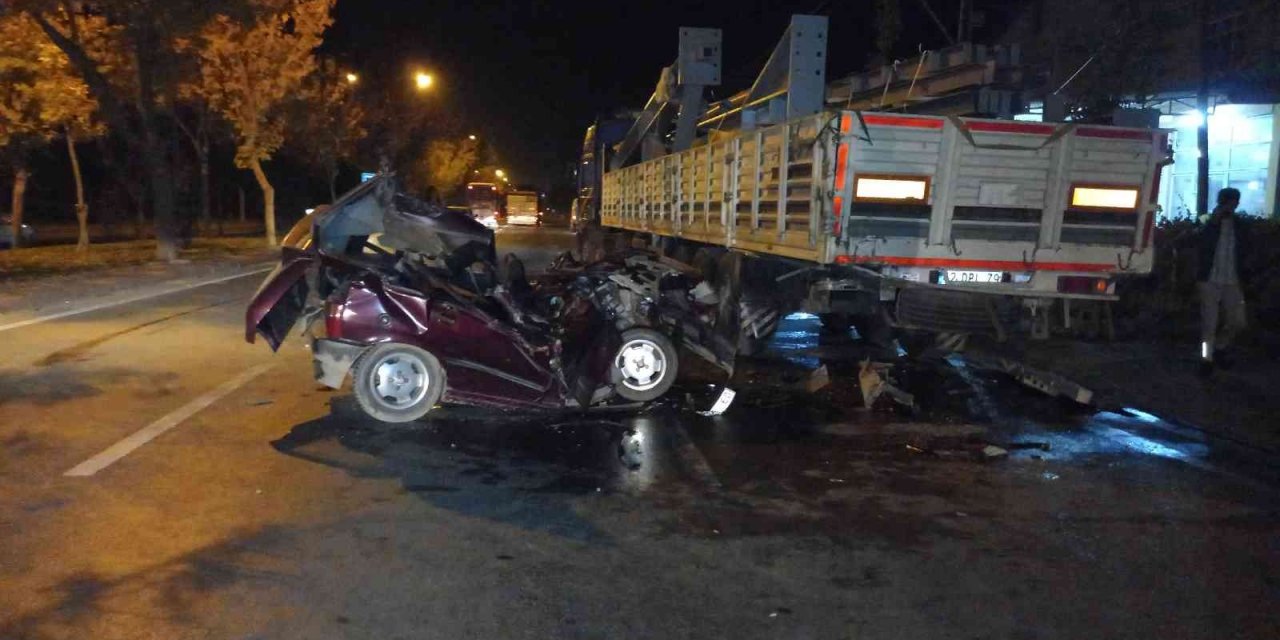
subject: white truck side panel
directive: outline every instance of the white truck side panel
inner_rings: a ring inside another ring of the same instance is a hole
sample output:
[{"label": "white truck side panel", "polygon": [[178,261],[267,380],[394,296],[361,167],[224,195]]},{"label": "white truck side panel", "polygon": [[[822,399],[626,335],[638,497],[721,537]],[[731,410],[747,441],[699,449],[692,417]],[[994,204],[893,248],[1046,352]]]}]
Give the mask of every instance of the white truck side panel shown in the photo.
[{"label": "white truck side panel", "polygon": [[[1148,130],[873,113],[829,112],[735,135],[717,132],[707,144],[605,174],[600,215],[606,226],[673,236],[750,251],[824,263],[862,263],[889,269],[971,268],[1017,272],[1104,273],[1146,273],[1152,267],[1146,229],[1156,206],[1148,197],[1160,163],[1165,160],[1165,133]],[[925,178],[930,182],[926,201],[856,200],[854,186],[859,177]],[[1134,210],[1098,210],[1070,206],[1073,187],[1137,188],[1139,204]],[[1042,289],[1042,277],[1025,286]]]}]

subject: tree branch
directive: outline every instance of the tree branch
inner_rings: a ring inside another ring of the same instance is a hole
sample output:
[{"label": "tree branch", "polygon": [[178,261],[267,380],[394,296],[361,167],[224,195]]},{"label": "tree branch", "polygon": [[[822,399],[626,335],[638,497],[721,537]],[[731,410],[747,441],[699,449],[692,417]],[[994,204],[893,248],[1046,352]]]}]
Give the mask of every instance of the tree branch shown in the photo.
[{"label": "tree branch", "polygon": [[102,110],[119,131],[130,137],[136,137],[136,133],[130,125],[126,110],[121,106],[104,74],[98,69],[97,65],[80,44],[62,33],[42,14],[32,10],[28,14],[54,44],[65,53],[70,61],[77,69]]}]

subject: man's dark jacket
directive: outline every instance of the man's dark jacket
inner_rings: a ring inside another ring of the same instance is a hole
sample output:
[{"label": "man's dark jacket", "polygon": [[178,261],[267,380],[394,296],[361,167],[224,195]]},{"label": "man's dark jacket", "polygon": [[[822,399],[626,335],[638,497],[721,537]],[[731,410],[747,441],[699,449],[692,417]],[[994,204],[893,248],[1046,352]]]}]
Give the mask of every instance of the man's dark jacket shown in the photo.
[{"label": "man's dark jacket", "polygon": [[[1211,274],[1222,225],[1222,215],[1214,213],[1199,232],[1197,239],[1197,282],[1207,282]],[[1244,251],[1246,233],[1242,233],[1248,224],[1242,220],[1242,216],[1238,215],[1234,216],[1234,232],[1236,243],[1236,270],[1238,277],[1243,278],[1243,274],[1240,268],[1240,259]]]}]

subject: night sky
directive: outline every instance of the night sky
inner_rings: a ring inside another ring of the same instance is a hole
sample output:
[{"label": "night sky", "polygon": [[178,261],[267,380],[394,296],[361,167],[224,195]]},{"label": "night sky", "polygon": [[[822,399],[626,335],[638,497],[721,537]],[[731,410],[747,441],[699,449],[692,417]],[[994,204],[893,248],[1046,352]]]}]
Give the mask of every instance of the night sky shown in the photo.
[{"label": "night sky", "polygon": [[[575,158],[585,128],[595,116],[622,107],[640,108],[653,90],[661,68],[675,60],[679,26],[718,27],[724,30],[724,82],[715,95],[726,96],[749,86],[793,13],[818,13],[830,17],[829,80],[864,66],[875,57],[875,0],[808,0],[793,3],[740,0],[736,2],[539,2],[495,1],[427,2],[423,0],[338,0],[326,50],[366,74],[408,78],[415,64],[432,69],[440,79],[433,107],[464,114],[466,125],[490,141],[518,181],[550,185]],[[918,43],[930,48],[942,45],[941,38],[914,1],[903,1],[902,56],[914,51]],[[959,0],[931,0],[941,14]]]}]

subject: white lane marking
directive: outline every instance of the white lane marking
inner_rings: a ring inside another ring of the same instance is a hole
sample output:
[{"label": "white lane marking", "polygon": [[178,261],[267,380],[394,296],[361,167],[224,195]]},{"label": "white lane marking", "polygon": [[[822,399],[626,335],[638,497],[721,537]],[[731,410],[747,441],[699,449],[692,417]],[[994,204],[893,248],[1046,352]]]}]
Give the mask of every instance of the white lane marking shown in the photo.
[{"label": "white lane marking", "polygon": [[82,477],[91,476],[111,465],[153,439],[172,429],[215,402],[228,395],[254,378],[271,368],[275,364],[263,364],[246,371],[153,422],[65,472],[63,476]]},{"label": "white lane marking", "polygon": [[104,302],[80,308],[68,310],[15,322],[8,324],[0,325],[0,332],[98,310],[171,294],[267,272],[273,269],[275,264],[261,268],[181,286],[141,294],[121,299]]}]

